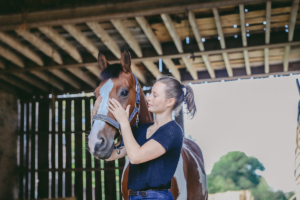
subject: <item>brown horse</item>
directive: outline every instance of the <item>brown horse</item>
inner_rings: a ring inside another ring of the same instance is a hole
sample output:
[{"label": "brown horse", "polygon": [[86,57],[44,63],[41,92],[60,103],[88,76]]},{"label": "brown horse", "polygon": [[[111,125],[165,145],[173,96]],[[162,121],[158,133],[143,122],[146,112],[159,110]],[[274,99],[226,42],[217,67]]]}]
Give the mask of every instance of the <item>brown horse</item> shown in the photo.
[{"label": "brown horse", "polygon": [[[121,57],[121,64],[117,64],[109,65],[103,54],[99,53],[98,60],[99,65],[102,71],[100,75],[101,84],[94,91],[97,99],[92,114],[106,116],[114,120],[114,116],[106,108],[108,98],[114,98],[118,100],[125,109],[130,104],[130,113],[132,112],[136,102],[136,87],[135,78],[130,68],[131,62],[130,53],[126,50],[124,50]],[[170,190],[174,197],[174,199],[181,200],[196,200],[194,199],[206,200],[208,196],[203,156],[200,148],[196,143],[184,137],[180,159],[175,173],[171,181],[171,186]],[[111,125],[111,124],[101,120],[95,120],[88,138],[89,139],[88,143],[91,154],[99,159],[106,159],[110,157],[116,144],[114,144],[114,140],[120,135],[118,129]],[[133,126],[138,116],[139,119],[138,125],[153,122],[153,115],[148,110],[147,103],[144,95],[142,91],[140,94],[140,112],[135,116],[131,122],[131,126]],[[129,167],[129,159],[127,159],[124,168],[122,176],[122,193],[123,199],[128,200],[127,186]],[[141,87],[138,83],[141,91]]]}]

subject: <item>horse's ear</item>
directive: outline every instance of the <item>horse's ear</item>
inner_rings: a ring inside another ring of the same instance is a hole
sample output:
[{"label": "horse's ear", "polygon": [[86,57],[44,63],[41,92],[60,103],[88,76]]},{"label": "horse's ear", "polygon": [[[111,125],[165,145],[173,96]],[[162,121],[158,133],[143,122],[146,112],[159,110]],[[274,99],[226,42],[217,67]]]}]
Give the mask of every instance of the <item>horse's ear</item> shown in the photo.
[{"label": "horse's ear", "polygon": [[109,65],[104,55],[99,51],[98,56],[98,63],[101,70],[102,71]]},{"label": "horse's ear", "polygon": [[129,51],[125,48],[122,53],[121,56],[121,64],[125,72],[131,72],[131,56]]}]

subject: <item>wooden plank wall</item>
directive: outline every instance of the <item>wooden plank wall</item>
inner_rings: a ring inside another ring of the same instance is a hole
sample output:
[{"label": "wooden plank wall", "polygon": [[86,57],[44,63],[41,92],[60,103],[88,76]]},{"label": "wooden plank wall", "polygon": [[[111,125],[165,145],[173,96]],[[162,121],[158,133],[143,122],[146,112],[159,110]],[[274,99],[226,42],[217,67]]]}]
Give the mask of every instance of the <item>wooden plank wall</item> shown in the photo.
[{"label": "wooden plank wall", "polygon": [[86,200],[118,200],[122,199],[120,184],[123,169],[125,162],[125,158],[119,160],[115,162],[107,162],[94,159],[86,148],[87,138],[91,128],[90,122],[91,116],[91,110],[95,100],[94,97],[77,97],[79,98],[49,99],[45,99],[19,100],[19,128],[18,147],[19,187],[19,199],[38,199],[47,198],[56,199],[75,196],[79,200],[81,199]]}]

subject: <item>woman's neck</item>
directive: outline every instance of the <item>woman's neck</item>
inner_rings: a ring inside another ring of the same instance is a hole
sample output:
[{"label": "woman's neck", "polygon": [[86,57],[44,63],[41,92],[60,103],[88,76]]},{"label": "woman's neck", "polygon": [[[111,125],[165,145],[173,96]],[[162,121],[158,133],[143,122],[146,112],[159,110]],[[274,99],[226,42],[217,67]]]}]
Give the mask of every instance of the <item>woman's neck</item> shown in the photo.
[{"label": "woman's neck", "polygon": [[154,128],[155,127],[159,127],[173,120],[172,117],[172,111],[164,111],[166,112],[155,114]]}]

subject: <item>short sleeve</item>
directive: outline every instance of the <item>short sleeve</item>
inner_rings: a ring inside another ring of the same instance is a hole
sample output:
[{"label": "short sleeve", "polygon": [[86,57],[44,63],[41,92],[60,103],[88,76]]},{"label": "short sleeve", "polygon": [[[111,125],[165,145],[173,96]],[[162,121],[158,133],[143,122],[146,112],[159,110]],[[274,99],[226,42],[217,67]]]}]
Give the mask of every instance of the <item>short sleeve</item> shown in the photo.
[{"label": "short sleeve", "polygon": [[150,139],[154,139],[155,140],[163,146],[166,150],[166,152],[167,152],[172,149],[176,148],[180,148],[182,147],[183,137],[183,133],[181,128],[177,124],[173,124],[168,126],[167,126],[162,129],[161,129]]}]

